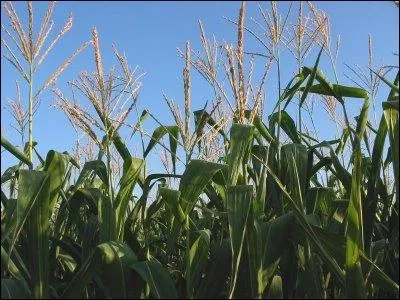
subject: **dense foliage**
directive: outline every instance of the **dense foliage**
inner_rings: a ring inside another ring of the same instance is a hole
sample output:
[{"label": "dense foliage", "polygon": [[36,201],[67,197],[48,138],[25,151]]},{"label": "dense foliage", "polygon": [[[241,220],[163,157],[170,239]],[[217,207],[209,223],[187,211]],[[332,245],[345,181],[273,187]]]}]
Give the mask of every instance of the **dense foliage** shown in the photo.
[{"label": "dense foliage", "polygon": [[[206,39],[201,25],[201,35],[206,54],[204,61],[190,59],[191,51],[189,43],[182,56],[185,60],[184,72],[185,118],[180,117],[173,103],[167,100],[176,120],[176,125],[161,125],[155,129],[140,158],[134,157],[119,132],[135,103],[139,89],[125,58],[115,48],[115,54],[121,66],[121,75],[104,74],[97,31],[93,31],[92,45],[95,53],[95,73],[83,74],[73,84],[92,104],[95,114],[91,115],[70,103],[59,89],[54,91],[59,106],[75,126],[83,130],[97,144],[97,156],[81,165],[80,161],[66,152],[49,151],[44,159],[36,151],[31,126],[35,94],[31,92],[29,98],[29,140],[22,152],[1,135],[1,145],[21,161],[2,173],[1,261],[1,298],[307,298],[399,298],[399,292],[399,74],[394,78],[370,71],[390,91],[383,103],[378,129],[373,127],[368,120],[372,94],[364,88],[333,84],[321,71],[319,65],[327,46],[323,40],[312,39],[320,50],[313,66],[299,65],[298,72],[285,88],[280,88],[275,111],[263,118],[260,92],[249,94],[244,72],[244,2],[238,15],[238,48],[224,47],[227,57],[226,72],[232,88],[232,95],[224,93],[216,78],[212,54],[212,43]],[[299,113],[311,94],[323,96],[343,109],[345,119],[338,139],[320,140],[305,133],[300,113],[297,125],[286,109],[290,105],[299,105]],[[195,67],[215,89],[216,98],[232,97],[236,104],[230,117],[220,118],[216,115],[218,103],[210,110],[193,111],[194,124],[190,123],[190,68]],[[31,90],[39,43],[29,43],[29,35],[18,26],[12,5],[7,2],[6,7],[19,40],[15,40],[31,67],[25,78]],[[147,154],[162,146],[173,166],[171,172],[148,174],[145,162]],[[279,18],[271,18],[270,55],[279,67],[279,46],[282,30]],[[346,103],[349,99],[363,104],[353,125],[346,115]],[[142,124],[152,114],[146,109],[132,129],[133,134],[143,136]],[[111,170],[112,154],[123,160],[120,176]],[[181,174],[176,171],[177,160],[186,166]],[[119,109],[121,102],[128,103],[125,111]],[[247,97],[255,94],[252,108]],[[34,165],[33,154],[37,155],[39,163]],[[258,88],[262,92],[265,75]],[[217,148],[216,155],[208,155]],[[214,140],[220,145],[212,147]],[[126,95],[128,100],[118,100]],[[162,141],[168,138],[168,146]],[[394,179],[393,185],[387,177]]]}]

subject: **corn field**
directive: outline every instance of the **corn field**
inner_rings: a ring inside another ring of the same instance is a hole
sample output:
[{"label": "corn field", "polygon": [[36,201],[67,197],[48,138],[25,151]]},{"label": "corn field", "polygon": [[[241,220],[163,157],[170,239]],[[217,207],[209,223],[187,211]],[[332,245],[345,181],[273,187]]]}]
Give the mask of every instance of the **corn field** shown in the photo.
[{"label": "corn field", "polygon": [[[297,15],[297,24],[288,25],[286,15],[280,15],[276,2],[272,2],[268,11],[260,9],[259,21],[266,32],[258,34],[246,16],[246,2],[238,3],[238,20],[228,20],[237,31],[237,44],[220,43],[207,37],[204,27],[200,21],[201,51],[194,51],[189,42],[177,53],[183,60],[183,83],[184,109],[182,113],[175,102],[164,93],[165,106],[171,110],[173,125],[162,124],[150,110],[143,110],[132,124],[130,117],[136,110],[142,77],[115,46],[112,51],[119,68],[107,72],[102,65],[107,45],[101,45],[100,32],[93,28],[91,39],[77,48],[42,85],[36,83],[36,70],[72,25],[72,16],[52,42],[49,39],[55,2],[50,2],[38,32],[34,32],[34,3],[27,3],[28,24],[24,25],[11,2],[1,2],[12,27],[2,26],[2,57],[16,68],[29,92],[26,102],[20,97],[10,104],[23,147],[17,147],[1,133],[1,147],[18,159],[19,163],[7,168],[1,176],[1,298],[80,299],[182,298],[399,298],[399,66],[373,68],[371,63],[365,73],[348,66],[356,77],[354,87],[340,84],[335,70],[339,39],[335,45],[327,15],[310,2],[289,5]],[[75,130],[84,134],[88,142],[86,146],[78,143],[76,153],[51,151],[40,154],[36,148],[34,115],[39,103],[39,95],[45,91],[53,94],[55,108],[63,112]],[[93,71],[85,71],[69,84],[72,92],[90,104],[89,110],[74,102],[69,93],[54,85],[55,81],[82,51],[93,52]],[[338,135],[330,140],[320,139],[305,121],[307,111],[312,119],[311,102],[315,97],[326,104],[326,111],[335,123]],[[214,101],[203,109],[192,111],[192,72],[199,73],[214,92]],[[281,51],[290,50],[297,62],[294,78],[281,84]],[[122,129],[137,137],[142,153],[135,156],[120,133]],[[149,153],[158,153],[166,172],[150,173],[148,166]],[[271,113],[265,111],[265,93],[277,88],[278,96]],[[245,37],[259,40],[262,52],[249,54],[245,46]],[[255,83],[252,74],[255,56],[263,58],[260,81]],[[319,62],[326,59],[331,63],[336,78],[325,76]],[[361,108],[354,120],[347,113],[348,100],[359,103]],[[382,107],[376,128],[370,122],[374,104]],[[150,134],[144,128],[148,118],[159,124]],[[266,76],[277,77],[278,87],[266,87]],[[305,66],[305,58],[315,52],[314,65]],[[378,88],[387,90],[386,99],[376,98]],[[287,107],[294,107],[299,112],[291,117]]]}]

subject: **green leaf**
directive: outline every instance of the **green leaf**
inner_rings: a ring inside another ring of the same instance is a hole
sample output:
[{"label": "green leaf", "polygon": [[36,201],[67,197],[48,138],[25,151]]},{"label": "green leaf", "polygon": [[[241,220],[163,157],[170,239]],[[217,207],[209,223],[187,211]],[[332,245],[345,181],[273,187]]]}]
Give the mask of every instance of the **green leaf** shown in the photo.
[{"label": "green leaf", "polygon": [[109,242],[117,239],[117,227],[116,212],[111,201],[110,197],[109,197],[103,193],[96,189],[90,189],[89,194],[97,205],[98,211],[98,217],[100,233],[100,242],[104,243],[105,242]]},{"label": "green leaf", "polygon": [[309,90],[310,93],[315,93],[320,95],[335,96],[343,97],[360,98],[365,98],[368,96],[367,92],[363,89],[355,87],[350,87],[336,84],[332,84],[332,87],[333,91],[329,89],[328,90],[324,84],[316,84],[312,86],[311,86]]},{"label": "green leaf", "polygon": [[28,215],[38,196],[45,183],[46,177],[46,173],[37,171],[19,170],[19,177],[18,181],[20,186],[15,213],[12,216],[7,222],[5,226],[5,231],[2,235],[2,243],[12,232],[13,234],[12,240],[14,242],[22,228],[22,227],[25,222]]},{"label": "green leaf", "polygon": [[50,191],[49,208],[50,214],[52,213],[54,206],[56,202],[65,177],[65,175],[68,163],[70,160],[69,156],[64,154],[59,153],[53,150],[50,150],[47,155],[44,167],[44,171],[46,171],[51,174],[50,179],[50,185],[49,187]]},{"label": "green leaf", "polygon": [[346,238],[346,293],[349,298],[365,298],[365,289],[363,275],[361,270],[360,251],[363,251],[363,230],[362,207],[362,193],[361,189],[362,185],[362,171],[361,142],[366,126],[367,115],[369,106],[368,98],[366,98],[362,109],[356,131],[357,134],[354,141],[353,150],[353,165],[351,189],[349,206],[347,211],[348,217],[347,216],[348,224]]},{"label": "green leaf", "polygon": [[76,272],[74,276],[65,289],[62,295],[62,298],[72,299],[81,297],[81,293],[84,287],[97,275],[103,278],[103,282],[112,298],[127,298],[133,281],[129,266],[136,262],[137,258],[130,248],[124,244],[119,242],[109,242],[98,245],[91,254]]},{"label": "green leaf", "polygon": [[[178,191],[163,187],[160,187],[158,191],[160,195],[167,205],[169,206],[177,220],[182,223],[185,221],[186,216],[181,207],[180,202],[180,192]],[[175,240],[179,237],[175,236],[177,237],[171,237],[171,240]]]},{"label": "green leaf", "polygon": [[146,109],[144,109],[141,114],[141,116],[140,116],[138,121],[134,127],[133,132],[132,130],[131,138],[132,138],[134,134],[135,134],[138,129],[139,128],[141,127],[145,119],[150,115],[148,110]]},{"label": "green leaf", "polygon": [[[280,103],[286,99],[286,102],[283,109],[284,111],[288,105],[293,97],[298,92],[300,87],[305,80],[311,73],[312,72],[308,69],[303,67],[300,73],[293,77],[286,87],[283,93],[282,92],[281,98],[276,104],[272,112],[275,112],[278,107]],[[297,77],[297,82],[290,88],[288,87],[290,87],[292,83]]]},{"label": "green leaf", "polygon": [[380,78],[384,83],[390,87],[392,91],[396,92],[398,95],[399,91],[398,82],[393,84],[394,83],[392,83],[384,77],[382,76],[381,75],[370,68],[369,68],[372,72]]},{"label": "green leaf", "polygon": [[283,299],[282,283],[282,279],[281,276],[275,275],[277,276],[274,276],[271,282],[267,297],[267,299]]},{"label": "green leaf", "polygon": [[[216,130],[217,124],[215,121],[205,109],[200,109],[202,110],[197,110],[193,112],[195,125],[196,136],[199,137],[203,135],[204,129],[206,125],[207,124]],[[217,130],[221,136],[222,136],[224,140],[227,140],[227,137],[225,133],[222,129]],[[200,146],[200,141],[199,143],[199,148]]]},{"label": "green leaf", "polygon": [[274,275],[284,251],[281,250],[290,246],[290,237],[295,219],[293,214],[289,213],[263,224],[261,227],[261,234],[262,244],[261,248],[262,252],[262,266],[259,272],[258,277],[259,290],[262,294],[268,283]]},{"label": "green leaf", "polygon": [[1,278],[1,299],[30,299],[30,293],[29,289],[18,281],[14,279]]},{"label": "green leaf", "polygon": [[229,238],[221,241],[222,242],[213,243],[211,249],[210,258],[206,265],[205,277],[202,281],[198,293],[196,294],[196,298],[206,298],[210,299],[221,298],[227,298],[228,294],[224,294],[227,288],[228,276],[230,275],[232,258],[232,252]]},{"label": "green leaf", "polygon": [[400,187],[399,182],[399,111],[387,105],[384,105],[385,101],[383,104],[384,112],[384,116],[386,121],[391,149],[392,158],[393,166],[393,170],[396,187],[396,196],[398,200],[399,198]]},{"label": "green leaf", "polygon": [[307,214],[316,214],[320,215],[322,219],[325,227],[327,225],[328,219],[334,211],[333,203],[336,197],[333,189],[325,187],[313,187],[308,190],[306,198]]},{"label": "green leaf", "polygon": [[150,141],[144,153],[144,159],[154,147],[156,144],[160,143],[160,140],[167,134],[169,135],[170,149],[174,172],[175,174],[176,162],[176,155],[179,133],[179,127],[177,126],[159,126],[159,127],[155,129],[153,133]]},{"label": "green leaf", "polygon": [[120,188],[113,204],[114,209],[116,210],[117,222],[117,230],[118,238],[122,240],[126,213],[129,201],[130,201],[135,184],[136,184],[141,172],[144,167],[144,161],[136,158],[129,157],[124,159],[123,168],[123,173],[120,182]]},{"label": "green leaf", "polygon": [[282,146],[281,151],[282,151],[281,162],[282,169],[281,174],[282,182],[286,187],[292,198],[299,202],[297,204],[300,209],[304,207],[303,203],[306,189],[308,184],[306,175],[308,168],[308,152],[306,146],[299,144],[287,144]]},{"label": "green leaf", "polygon": [[399,100],[395,100],[397,101],[390,101],[382,102],[383,111],[384,110],[389,109],[393,109],[399,111]]},{"label": "green leaf", "polygon": [[8,181],[16,176],[17,176],[20,166],[16,165],[11,167],[10,167],[5,170],[1,177],[1,182],[2,184]]},{"label": "green leaf", "polygon": [[83,183],[90,175],[93,172],[101,179],[106,186],[108,186],[108,179],[107,170],[106,166],[104,162],[100,160],[93,160],[95,161],[90,161],[85,163],[83,167],[75,184],[75,189],[78,189]]},{"label": "green leaf", "polygon": [[267,196],[267,170],[259,162],[259,160],[263,161],[264,163],[268,163],[269,148],[262,146],[257,145],[253,145],[253,154],[259,158],[259,159],[253,159],[253,165],[258,174],[258,179],[256,187],[256,196],[253,208],[254,208],[254,214],[256,219],[261,218],[264,214],[265,203]]},{"label": "green leaf", "polygon": [[249,185],[240,185],[238,186],[232,186],[228,187],[227,206],[229,229],[232,251],[232,273],[230,294],[233,295],[235,288],[238,272],[242,251],[247,221],[251,206],[253,195],[253,186]]},{"label": "green leaf", "polygon": [[181,197],[184,201],[181,200],[181,205],[183,210],[185,214],[189,214],[193,208],[197,201],[199,197],[216,173],[226,171],[227,166],[223,164],[214,163],[201,160],[191,160],[187,166],[180,182],[179,190],[181,193]]},{"label": "green leaf", "polygon": [[306,234],[310,241],[312,246],[315,248],[320,255],[322,259],[335,277],[343,286],[345,282],[344,273],[338,265],[336,261],[332,259],[325,249],[322,246],[315,233],[310,226],[303,211],[297,206],[296,201],[292,199],[292,198],[285,188],[281,182],[268,165],[264,164],[264,167],[266,167],[269,174],[276,184],[278,188],[282,191],[283,195],[289,202],[290,206],[293,210],[293,212],[304,234]]},{"label": "green leaf", "polygon": [[[21,170],[19,183],[20,185],[20,191],[22,198],[27,198],[32,197],[32,206],[27,215],[24,229],[26,230],[27,241],[30,250],[28,253],[28,269],[31,276],[31,284],[33,287],[33,294],[36,299],[48,298],[49,292],[49,249],[48,244],[50,224],[49,220],[50,216],[49,205],[51,184],[53,179],[50,177],[54,175],[50,172],[31,171],[30,173],[26,173]],[[37,194],[33,193],[30,186],[31,180],[42,182]],[[28,182],[24,182],[26,174],[29,178]],[[18,197],[18,202],[22,202],[20,197]],[[17,209],[20,207],[17,202]]]},{"label": "green leaf", "polygon": [[6,270],[11,274],[14,279],[18,280],[19,284],[26,287],[29,290],[27,281],[31,279],[28,272],[25,266],[22,261],[21,257],[18,254],[17,250],[14,248],[11,254],[11,256],[9,256],[7,252],[3,246],[1,246],[1,262],[2,270]]},{"label": "green leaf", "polygon": [[[118,132],[114,132],[112,139],[115,147],[116,147],[116,149],[123,159],[123,160],[131,158],[131,155],[128,149],[122,139],[119,135]],[[109,125],[110,130],[112,130],[111,127]]]},{"label": "green leaf", "polygon": [[[324,229],[311,225],[318,238],[323,246],[327,251],[340,265],[345,264],[346,256],[346,238],[341,235],[336,234],[328,231]],[[371,270],[370,280],[374,284],[383,290],[398,293],[399,289],[398,284],[391,279],[370,260],[366,256],[363,252],[360,252],[362,270]],[[298,241],[301,243],[303,241]]]},{"label": "green leaf", "polygon": [[313,83],[313,82],[315,79],[318,68],[319,61],[322,53],[323,49],[324,46],[322,46],[317,57],[314,67],[312,70],[311,75],[310,75],[302,94],[299,105],[301,109],[301,107],[307,97],[308,94]]},{"label": "green leaf", "polygon": [[[372,153],[371,170],[368,179],[368,183],[367,194],[365,204],[364,214],[365,226],[364,231],[365,233],[366,249],[368,249],[371,241],[374,221],[377,207],[378,199],[379,183],[381,168],[381,162],[385,145],[385,141],[388,129],[384,113],[380,121],[378,131],[375,140]],[[399,72],[398,72],[393,84],[398,84],[399,80]],[[394,94],[393,89],[388,96],[388,100],[392,98]]]},{"label": "green leaf", "polygon": [[170,149],[171,153],[171,157],[173,168],[173,172],[175,175],[176,171],[176,162],[177,150],[179,134],[179,129],[176,125],[174,128],[171,128],[169,136]]},{"label": "green leaf", "polygon": [[148,261],[144,261],[135,263],[130,266],[144,279],[150,288],[150,292],[154,298],[161,299],[168,298],[173,299],[177,299],[178,295],[176,289],[172,280],[167,270],[163,268],[160,262],[154,258],[152,258]]},{"label": "green leaf", "polygon": [[253,123],[256,128],[261,135],[270,143],[275,146],[277,143],[275,137],[274,137],[258,115],[257,114],[254,118]]},{"label": "green leaf", "polygon": [[245,178],[247,177],[246,174],[243,174],[244,167],[247,163],[246,159],[248,159],[251,148],[253,142],[254,126],[245,125],[234,123],[232,126],[230,136],[230,145],[228,157],[228,185],[236,185],[240,174]]},{"label": "green leaf", "polygon": [[199,236],[194,242],[191,247],[189,251],[189,256],[188,263],[186,269],[187,292],[190,299],[193,294],[193,289],[196,288],[200,280],[208,258],[208,254],[210,247],[210,234],[211,234],[209,230],[198,230]]},{"label": "green leaf", "polygon": [[[281,127],[284,131],[294,143],[298,143],[299,144],[301,143],[300,138],[297,131],[295,123],[293,120],[286,111],[281,111]],[[274,127],[278,122],[279,115],[279,111],[269,116],[269,123],[270,129]]]},{"label": "green leaf", "polygon": [[[180,201],[179,199],[180,206],[185,216],[189,215],[197,202],[199,197],[204,191],[206,187],[211,181],[214,176],[219,172],[226,173],[227,166],[223,164],[214,163],[201,160],[191,160],[187,166],[180,182],[179,190],[180,194]],[[173,236],[179,235],[179,232],[182,225],[181,217],[177,218],[174,218],[171,231]],[[171,252],[174,240],[168,240],[168,248]],[[177,213],[182,216],[177,207]]]},{"label": "green leaf", "polygon": [[320,143],[309,148],[311,150],[321,147],[325,147],[329,149],[330,149],[330,158],[332,159],[332,163],[334,167],[336,172],[336,176],[340,181],[343,185],[347,192],[350,192],[351,188],[352,175],[346,170],[340,162],[337,156],[337,155],[332,147],[328,142],[325,141]]},{"label": "green leaf", "polygon": [[1,146],[2,146],[8,151],[21,161],[28,165],[31,169],[33,167],[32,163],[28,157],[22,152],[14,146],[2,135],[1,136]]}]

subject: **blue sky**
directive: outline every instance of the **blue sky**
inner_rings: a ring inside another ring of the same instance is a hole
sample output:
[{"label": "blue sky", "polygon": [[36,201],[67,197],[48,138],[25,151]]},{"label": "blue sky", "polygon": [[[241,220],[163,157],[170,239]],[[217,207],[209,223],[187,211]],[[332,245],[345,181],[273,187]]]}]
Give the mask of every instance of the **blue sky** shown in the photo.
[{"label": "blue sky", "polygon": [[[184,48],[185,42],[190,41],[193,49],[200,49],[198,19],[202,20],[208,35],[214,34],[219,42],[224,40],[230,43],[236,43],[236,29],[234,25],[224,20],[223,16],[236,20],[241,2],[121,2],[117,1],[101,2],[60,2],[56,4],[54,16],[55,25],[53,35],[61,29],[70,12],[74,13],[74,24],[72,30],[62,38],[38,72],[38,81],[42,82],[68,56],[85,41],[90,40],[92,27],[96,26],[99,32],[103,61],[106,71],[117,62],[112,55],[111,43],[115,44],[121,52],[125,52],[131,65],[138,65],[140,71],[146,72],[139,100],[139,109],[148,108],[162,123],[170,125],[173,121],[162,96],[162,90],[183,108],[183,91],[182,74],[183,62],[177,55],[176,47]],[[368,62],[368,34],[372,34],[373,42],[374,66],[384,65],[398,65],[398,57],[392,53],[398,53],[399,35],[399,12],[393,2],[374,1],[351,2],[315,2],[317,7],[327,12],[330,17],[332,40],[336,39],[337,34],[341,34],[341,46],[338,61],[338,72],[340,84],[353,85],[343,74],[351,74],[344,64],[367,66]],[[42,95],[41,105],[34,119],[34,139],[39,143],[37,148],[43,157],[51,149],[71,152],[76,136],[67,119],[61,111],[52,108],[53,96],[49,91]],[[9,126],[12,120],[6,107],[7,99],[15,97],[15,78],[24,84],[17,73],[9,63],[2,58],[1,63],[1,132],[10,140],[18,146],[19,140],[15,131]],[[57,86],[67,93],[66,82],[75,79],[80,71],[94,69],[92,49],[88,49],[75,59],[71,66],[58,78]],[[198,75],[192,70],[192,110],[201,109],[212,94]],[[320,106],[319,113],[313,117],[322,138],[331,138],[335,127],[328,120]],[[266,87],[267,110],[275,106],[276,96],[276,68],[271,68]],[[296,67],[296,63],[286,50],[282,52],[282,81],[284,86],[289,81]],[[257,2],[247,2],[246,24],[255,29],[255,24],[250,21],[250,16],[260,21]],[[328,58],[324,55],[321,62],[321,68],[328,77],[334,81]],[[1,155],[2,171],[16,161],[4,151]],[[247,35],[245,45],[248,51],[256,51],[261,49],[258,43]],[[42,16],[48,3],[34,2],[35,16]],[[22,20],[26,20],[26,3],[18,2],[15,7]],[[353,100],[348,106],[351,116],[357,115],[360,102]],[[288,2],[278,3],[280,13],[284,14],[289,6]],[[380,103],[387,94],[387,90],[383,88],[376,106],[379,112]],[[150,120],[145,125],[146,132],[152,133],[155,123]],[[316,57],[315,50],[306,62],[307,66],[312,66]],[[130,141],[130,150],[140,149],[137,142]],[[156,171],[160,166],[156,160],[149,168]],[[9,24],[2,8],[2,24]],[[294,9],[289,21],[295,21],[296,3]],[[270,8],[269,2],[259,2],[262,7]],[[133,114],[128,122],[134,124],[137,118]],[[22,88],[23,99],[27,97],[27,90]],[[129,132],[125,131],[122,136],[130,137]],[[263,61],[257,61],[260,67]]]}]

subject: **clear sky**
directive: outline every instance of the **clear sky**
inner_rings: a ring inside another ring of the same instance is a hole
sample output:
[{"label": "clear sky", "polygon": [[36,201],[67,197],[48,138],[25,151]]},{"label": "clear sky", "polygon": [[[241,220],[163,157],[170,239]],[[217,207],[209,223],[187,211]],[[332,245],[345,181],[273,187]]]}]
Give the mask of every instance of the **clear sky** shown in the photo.
[{"label": "clear sky", "polygon": [[[198,19],[202,20],[208,35],[215,34],[217,40],[236,43],[236,27],[222,18],[223,16],[237,20],[240,2],[217,1],[213,2],[154,2],[84,1],[64,2],[60,1],[56,5],[53,17],[55,24],[53,35],[61,29],[70,12],[74,15],[73,29],[62,38],[41,68],[38,74],[38,81],[42,82],[60,63],[85,41],[90,40],[92,27],[96,26],[99,32],[103,61],[106,69],[117,63],[112,54],[111,43],[115,44],[121,52],[125,52],[131,65],[138,65],[140,70],[146,72],[139,100],[139,111],[146,107],[163,123],[170,125],[173,121],[162,96],[162,90],[183,108],[183,91],[182,74],[183,62],[177,55],[176,47],[184,48],[185,42],[190,40],[193,48],[200,49]],[[399,37],[399,10],[392,1],[365,1],[335,2],[315,2],[316,6],[330,14],[332,40],[336,40],[337,33],[341,35],[341,46],[338,61],[339,83],[351,85],[345,74],[351,74],[344,64],[367,66],[368,62],[368,34],[372,34],[373,42],[374,66],[387,65],[398,65],[398,57],[392,53],[398,53]],[[35,116],[33,130],[35,139],[38,143],[38,149],[43,157],[51,149],[71,152],[76,136],[70,124],[62,112],[51,107],[54,98],[49,91],[42,95],[40,108]],[[15,131],[9,126],[12,120],[6,107],[7,99],[15,97],[15,78],[24,84],[18,74],[6,60],[1,59],[1,132],[10,140],[18,146],[19,140]],[[92,49],[88,49],[75,59],[71,66],[58,78],[57,85],[66,93],[66,81],[75,79],[80,71],[95,69]],[[193,110],[202,108],[212,95],[210,89],[206,88],[202,79],[192,70],[192,106]],[[276,70],[274,67],[270,72],[266,87],[267,109],[272,109],[276,100]],[[285,86],[296,68],[295,60],[285,50],[282,55],[282,81]],[[313,117],[323,139],[332,137],[334,126],[329,123],[327,114],[320,113]],[[250,21],[250,16],[260,21],[261,17],[258,11],[257,2],[247,2],[246,25],[256,29],[255,24]],[[4,151],[1,155],[2,171],[16,161]],[[256,51],[261,49],[258,43],[247,35],[245,45],[248,51]],[[325,55],[320,64],[325,74],[334,81],[328,59]],[[35,16],[42,17],[47,5],[45,2],[34,2]],[[16,9],[24,23],[27,14],[25,2],[15,3]],[[284,14],[289,6],[288,2],[278,3],[280,13]],[[349,104],[350,115],[357,115],[359,105]],[[150,120],[145,125],[146,132],[152,133],[155,123]],[[316,57],[314,51],[305,65],[312,66]],[[8,24],[8,20],[2,7],[1,24]],[[387,93],[384,89],[378,100],[377,109]],[[133,152],[141,148],[131,141],[130,148]],[[258,2],[263,8],[270,8],[269,2]],[[157,170],[160,164],[156,162],[150,166],[152,170]],[[294,22],[297,3],[289,20]],[[137,122],[134,113],[128,121],[133,124]],[[27,99],[27,88],[22,88],[23,99]],[[123,135],[129,137],[127,130]]]}]

